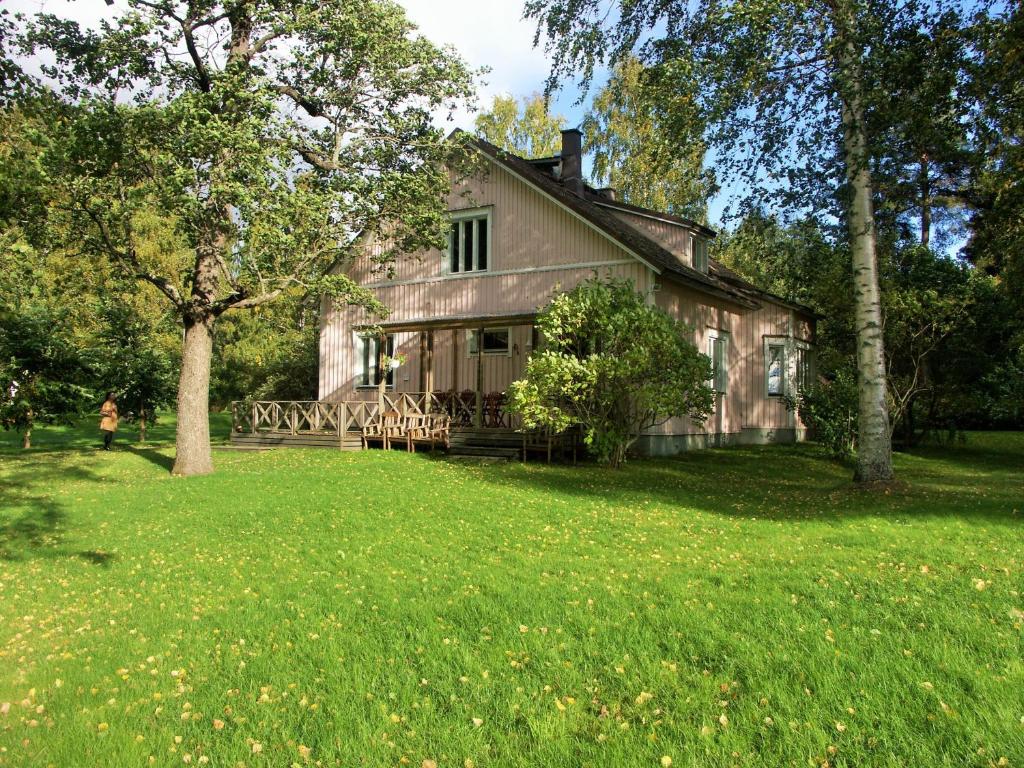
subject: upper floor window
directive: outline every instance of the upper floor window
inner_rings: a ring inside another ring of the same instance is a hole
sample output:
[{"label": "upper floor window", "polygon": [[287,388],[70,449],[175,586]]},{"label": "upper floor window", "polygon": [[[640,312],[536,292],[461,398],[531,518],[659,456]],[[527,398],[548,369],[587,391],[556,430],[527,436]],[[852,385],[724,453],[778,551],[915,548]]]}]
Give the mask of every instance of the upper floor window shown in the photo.
[{"label": "upper floor window", "polygon": [[703,238],[693,235],[690,239],[693,268],[703,273],[708,273],[708,268],[707,241]]},{"label": "upper floor window", "polygon": [[453,212],[449,235],[448,258],[447,262],[449,274],[488,270],[490,256],[490,209],[471,209],[473,210]]}]

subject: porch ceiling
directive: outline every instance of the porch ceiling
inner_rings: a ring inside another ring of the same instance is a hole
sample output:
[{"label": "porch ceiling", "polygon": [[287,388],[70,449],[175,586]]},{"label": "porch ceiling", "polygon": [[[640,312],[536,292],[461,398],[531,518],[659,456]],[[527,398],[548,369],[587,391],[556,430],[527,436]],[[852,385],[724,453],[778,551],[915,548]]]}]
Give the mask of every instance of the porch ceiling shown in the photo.
[{"label": "porch ceiling", "polygon": [[537,316],[537,311],[532,312],[480,315],[452,315],[441,317],[418,318],[402,320],[386,321],[379,323],[377,327],[389,332],[402,332],[453,329],[473,329],[533,324]]}]

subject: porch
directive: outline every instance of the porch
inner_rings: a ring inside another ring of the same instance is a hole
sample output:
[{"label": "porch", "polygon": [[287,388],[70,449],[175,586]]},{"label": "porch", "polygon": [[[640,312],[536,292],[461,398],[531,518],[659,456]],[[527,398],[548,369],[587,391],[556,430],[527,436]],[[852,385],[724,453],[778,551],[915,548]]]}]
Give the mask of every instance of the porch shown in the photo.
[{"label": "porch", "polygon": [[434,414],[448,416],[451,452],[469,455],[493,455],[511,458],[521,453],[523,441],[518,418],[506,410],[504,393],[480,393],[467,390],[462,392],[391,392],[357,393],[353,398],[339,401],[237,401],[232,403],[231,444],[240,447],[265,447],[280,446],[333,448],[343,450],[361,450],[364,428],[381,420],[385,413],[397,414],[401,418]]}]

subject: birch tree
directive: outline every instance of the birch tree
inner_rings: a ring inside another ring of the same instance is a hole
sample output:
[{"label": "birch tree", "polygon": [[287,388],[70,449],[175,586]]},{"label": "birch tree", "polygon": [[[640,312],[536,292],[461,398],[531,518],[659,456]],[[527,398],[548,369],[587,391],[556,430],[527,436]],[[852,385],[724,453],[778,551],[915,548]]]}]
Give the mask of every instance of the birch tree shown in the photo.
[{"label": "birch tree", "polygon": [[[68,202],[68,218],[86,250],[119,266],[124,272],[156,287],[180,317],[184,337],[179,387],[175,474],[192,475],[212,472],[208,417],[211,351],[216,320],[226,312],[260,307],[296,285],[383,312],[369,293],[329,269],[351,255],[355,234],[386,231],[391,247],[381,255],[383,270],[397,255],[444,242],[444,197],[450,181],[444,165],[454,147],[433,124],[433,112],[452,110],[471,96],[472,74],[452,50],[439,48],[418,34],[398,5],[388,0],[224,0],[126,0],[96,31],[41,13],[23,31],[20,44],[34,51],[47,50],[55,63],[42,69],[47,85],[73,108],[73,118],[60,122],[44,162]],[[169,271],[141,254],[134,226],[140,209],[163,211],[188,256]]]},{"label": "birch tree", "polygon": [[662,99],[663,93],[649,85],[647,68],[631,55],[618,63],[607,84],[596,94],[582,127],[588,152],[593,155],[593,175],[595,184],[613,187],[626,203],[707,222],[707,202],[715,190],[713,174],[704,166],[706,148],[699,127],[694,124],[692,133],[685,142],[664,124],[672,115],[693,108],[695,95],[687,92],[678,93],[667,103]]},{"label": "birch tree", "polygon": [[526,158],[549,157],[558,154],[561,148],[561,131],[567,121],[562,115],[550,115],[544,96],[536,93],[519,101],[512,95],[496,95],[490,108],[478,114],[475,120],[476,133],[485,140],[505,150]]},{"label": "birch tree", "polygon": [[[677,135],[688,135],[694,121],[702,121],[722,180],[741,178],[749,185],[748,203],[757,204],[767,200],[832,214],[844,220],[852,258],[856,319],[860,442],[855,475],[859,481],[888,481],[892,476],[871,160],[873,140],[868,122],[873,109],[882,102],[885,72],[873,67],[873,57],[908,29],[926,29],[941,8],[918,0],[772,0],[755,4],[731,0],[645,0],[613,2],[611,10],[603,0],[528,0],[525,14],[538,22],[537,43],[543,42],[555,61],[548,87],[576,78],[588,85],[597,67],[618,62],[635,53],[654,70],[666,95],[697,90],[697,100],[691,114],[677,114]],[[830,210],[826,202],[838,199],[843,204]]]}]

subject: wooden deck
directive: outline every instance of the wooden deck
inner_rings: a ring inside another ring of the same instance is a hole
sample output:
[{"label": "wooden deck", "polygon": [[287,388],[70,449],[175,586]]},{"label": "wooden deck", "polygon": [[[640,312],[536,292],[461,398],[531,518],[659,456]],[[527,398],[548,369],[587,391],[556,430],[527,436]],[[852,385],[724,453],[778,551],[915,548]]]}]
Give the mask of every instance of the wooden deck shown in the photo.
[{"label": "wooden deck", "polygon": [[575,446],[567,444],[560,435],[556,446],[544,434],[524,433],[518,429],[516,419],[504,410],[504,398],[493,393],[478,399],[474,392],[416,393],[387,394],[374,400],[357,400],[333,402],[317,401],[257,401],[232,403],[231,446],[241,448],[303,447],[361,451],[363,428],[377,420],[382,413],[392,411],[402,415],[446,414],[450,420],[448,454],[456,456],[527,460],[526,454],[537,454],[540,446],[547,459],[576,460]]},{"label": "wooden deck", "polygon": [[433,413],[446,413],[451,419],[451,454],[515,458],[521,455],[522,435],[513,428],[514,419],[503,410],[500,398],[488,394],[478,403],[474,392],[459,393],[388,393],[373,400],[351,400],[336,402],[314,401],[240,401],[232,403],[232,426],[230,443],[238,447],[309,447],[342,450],[361,450],[363,428],[385,411],[395,411],[402,415]]}]

